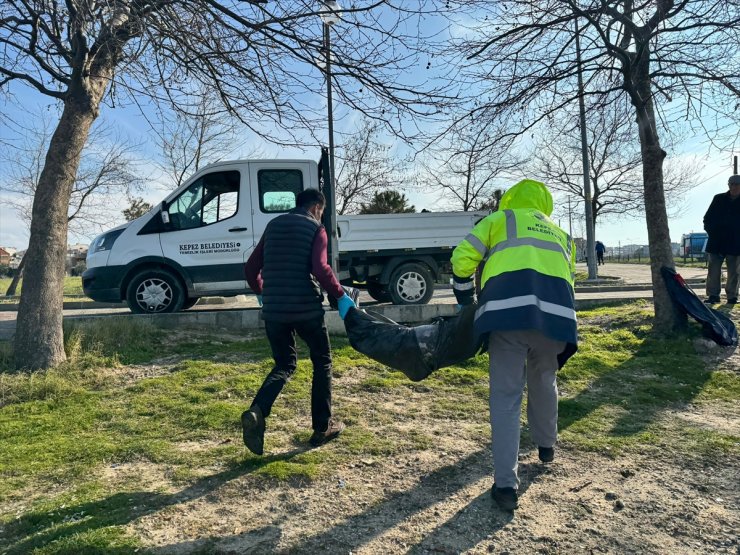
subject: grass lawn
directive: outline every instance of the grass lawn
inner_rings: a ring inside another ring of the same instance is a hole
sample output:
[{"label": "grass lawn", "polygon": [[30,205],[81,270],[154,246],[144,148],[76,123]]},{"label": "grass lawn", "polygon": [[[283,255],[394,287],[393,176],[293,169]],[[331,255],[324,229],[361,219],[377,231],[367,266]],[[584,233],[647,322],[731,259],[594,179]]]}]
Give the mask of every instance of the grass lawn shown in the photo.
[{"label": "grass lawn", "polygon": [[[10,344],[0,344],[0,553],[126,553],[150,546],[153,539],[140,527],[162,525],[181,506],[203,503],[212,489],[244,480],[244,489],[218,502],[225,507],[275,491],[280,493],[273,507],[292,503],[314,483],[322,490],[344,486],[335,473],[357,467],[365,474],[378,474],[378,460],[426,460],[441,454],[455,458],[455,446],[473,445],[485,452],[490,441],[488,422],[488,357],[484,354],[459,367],[443,369],[418,384],[356,353],[343,338],[332,338],[335,372],[334,405],[348,428],[339,441],[318,450],[304,448],[309,435],[310,363],[301,344],[298,371],[275,405],[266,436],[266,457],[249,455],[241,442],[239,418],[272,364],[268,343],[260,333],[251,338],[221,337],[209,330],[179,332],[176,336],[126,319],[111,319],[95,326],[66,331],[68,362],[57,369],[29,374],[12,374]],[[582,342],[579,353],[559,374],[561,443],[572,456],[651,457],[667,452],[690,459],[740,456],[740,436],[665,415],[689,404],[722,412],[740,404],[740,375],[702,358],[688,335],[659,340],[650,334],[651,312],[645,303],[580,312]],[[214,544],[193,545],[175,552],[211,552]],[[353,483],[348,493],[362,499],[373,492]],[[404,469],[392,465],[384,470],[389,480]],[[147,477],[156,472],[159,477],[153,484]]]},{"label": "grass lawn", "polygon": [[[76,277],[65,276],[64,281],[64,295],[83,295],[82,284],[82,278],[78,276]],[[5,295],[5,293],[12,280],[11,278],[0,278],[0,295]],[[15,294],[20,295],[22,287],[23,279],[21,279]]]}]

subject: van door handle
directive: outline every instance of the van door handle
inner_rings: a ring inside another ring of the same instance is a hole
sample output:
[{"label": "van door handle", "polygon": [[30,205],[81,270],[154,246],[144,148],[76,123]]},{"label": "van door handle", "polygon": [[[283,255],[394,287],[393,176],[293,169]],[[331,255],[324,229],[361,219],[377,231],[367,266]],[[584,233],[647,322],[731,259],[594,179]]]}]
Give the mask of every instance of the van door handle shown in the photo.
[{"label": "van door handle", "polygon": [[246,231],[249,229],[246,227],[233,227],[235,228],[231,228],[227,231],[232,232],[237,232]]}]

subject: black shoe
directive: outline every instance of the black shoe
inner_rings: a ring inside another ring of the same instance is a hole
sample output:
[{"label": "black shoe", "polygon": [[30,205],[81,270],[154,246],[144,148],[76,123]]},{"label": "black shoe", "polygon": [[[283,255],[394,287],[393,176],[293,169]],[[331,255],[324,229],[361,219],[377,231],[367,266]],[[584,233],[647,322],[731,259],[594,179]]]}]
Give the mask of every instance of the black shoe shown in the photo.
[{"label": "black shoe", "polygon": [[499,488],[494,484],[491,491],[492,496],[499,508],[505,511],[512,511],[518,508],[518,495],[516,489],[509,487],[503,488]]},{"label": "black shoe", "polygon": [[737,304],[738,300],[738,298],[736,297],[732,297],[727,299],[727,303],[728,305],[732,305]]},{"label": "black shoe", "polygon": [[262,455],[264,443],[265,421],[261,409],[255,404],[251,409],[241,414],[241,421],[243,432],[243,441],[247,448],[253,453],[257,455]]},{"label": "black shoe", "polygon": [[328,424],[327,428],[324,432],[315,431],[309,440],[310,445],[314,447],[320,446],[336,438],[344,430],[345,426],[342,422],[331,419]]},{"label": "black shoe", "polygon": [[716,304],[720,302],[720,297],[718,296],[709,296],[704,302],[707,304]]},{"label": "black shoe", "polygon": [[555,452],[553,447],[538,447],[539,460],[544,463],[549,463],[553,461]]}]

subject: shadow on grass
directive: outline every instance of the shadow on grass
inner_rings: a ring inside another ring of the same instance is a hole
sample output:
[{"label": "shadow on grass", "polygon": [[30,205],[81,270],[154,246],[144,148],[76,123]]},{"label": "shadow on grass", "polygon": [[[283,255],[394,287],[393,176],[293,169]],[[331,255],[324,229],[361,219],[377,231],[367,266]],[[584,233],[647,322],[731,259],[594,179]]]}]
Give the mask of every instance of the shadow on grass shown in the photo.
[{"label": "shadow on grass", "polygon": [[[210,553],[214,552],[267,553],[284,550],[293,553],[343,553],[352,552],[439,503],[443,503],[470,484],[491,474],[490,453],[486,450],[474,453],[461,460],[419,478],[417,485],[408,491],[390,492],[377,504],[289,547],[278,548],[281,534],[279,528],[269,526],[231,536],[214,537],[168,545],[145,551],[149,553]],[[513,520],[513,513],[503,512],[496,508],[490,496],[490,490],[486,490],[426,536],[416,545],[407,547],[409,553],[438,552],[462,552],[474,547]],[[521,470],[520,495],[545,470],[542,464],[523,464]]]},{"label": "shadow on grass", "polygon": [[[595,426],[601,434],[613,439],[635,435],[645,430],[662,411],[691,402],[702,390],[712,375],[706,364],[695,351],[692,332],[665,339],[648,334],[631,357],[613,368],[598,368],[600,363],[597,359],[587,362],[596,369],[597,377],[591,381],[588,387],[572,398],[559,400],[559,429],[563,431],[574,425]],[[606,420],[602,420],[594,414],[604,409],[614,411],[617,415],[607,415]],[[615,416],[610,429],[606,430],[597,428],[609,425],[609,416]]]},{"label": "shadow on grass", "polygon": [[[99,532],[108,527],[126,525],[134,520],[156,512],[164,508],[198,499],[239,477],[254,472],[267,465],[279,461],[287,461],[307,451],[306,446],[285,453],[257,458],[249,458],[219,473],[199,479],[188,487],[176,493],[162,493],[146,491],[120,492],[103,499],[48,510],[29,513],[9,523],[3,531],[5,538],[22,537],[19,541],[7,545],[2,553],[15,554],[24,554],[55,541],[61,544],[71,540],[74,549],[61,549],[61,552],[79,553],[84,551],[85,545],[73,537],[79,535],[84,543],[84,534]],[[95,552],[117,553],[116,548],[100,547],[91,549]],[[127,548],[121,552],[131,553],[131,549]]]}]

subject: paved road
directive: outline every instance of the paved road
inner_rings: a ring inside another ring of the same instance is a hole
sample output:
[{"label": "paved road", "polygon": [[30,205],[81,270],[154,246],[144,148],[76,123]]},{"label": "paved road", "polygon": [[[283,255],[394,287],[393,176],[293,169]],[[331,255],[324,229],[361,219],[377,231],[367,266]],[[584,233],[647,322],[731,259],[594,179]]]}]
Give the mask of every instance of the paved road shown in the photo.
[{"label": "paved road", "polygon": [[[598,275],[606,277],[615,277],[620,278],[625,284],[649,284],[651,281],[650,266],[646,264],[629,264],[607,263],[598,267]],[[677,270],[685,279],[696,278],[706,278],[707,270],[703,268],[684,267]],[[585,262],[577,264],[577,271],[582,272],[588,272]]]}]

